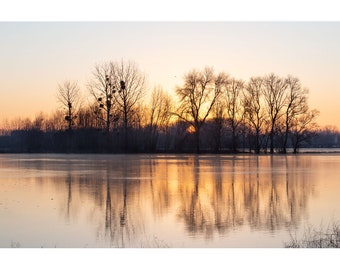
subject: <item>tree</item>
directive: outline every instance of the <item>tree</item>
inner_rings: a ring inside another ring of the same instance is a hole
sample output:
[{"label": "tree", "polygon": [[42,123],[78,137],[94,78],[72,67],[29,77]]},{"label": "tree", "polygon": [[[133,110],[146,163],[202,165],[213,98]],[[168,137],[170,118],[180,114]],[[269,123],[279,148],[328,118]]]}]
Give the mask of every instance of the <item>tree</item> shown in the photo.
[{"label": "tree", "polygon": [[287,87],[286,81],[274,74],[269,74],[271,75],[266,76],[264,80],[265,85],[264,90],[264,97],[266,102],[268,113],[270,124],[270,132],[269,134],[270,138],[270,153],[272,154],[274,151],[274,136],[277,122],[282,115],[282,109],[285,103],[285,91]]},{"label": "tree", "polygon": [[51,132],[59,131],[63,129],[65,125],[65,119],[64,112],[61,110],[57,110],[51,114],[49,118],[49,119],[46,120],[46,131],[53,131]]},{"label": "tree", "polygon": [[225,110],[226,104],[225,106],[226,101],[220,96],[216,101],[212,109],[212,122],[213,124],[212,137],[214,141],[214,151],[216,152],[220,152],[222,147],[222,133],[226,117]]},{"label": "tree", "polygon": [[126,62],[122,60],[119,62],[111,62],[110,67],[112,80],[111,81],[114,89],[121,89],[114,97],[117,107],[117,109],[122,116],[123,120],[124,140],[124,148],[126,152],[128,149],[128,129],[130,125],[130,121],[137,109],[138,105],[142,98],[144,94],[145,90],[145,76],[139,69],[135,63],[131,62]]},{"label": "tree", "polygon": [[224,96],[226,100],[227,121],[231,129],[232,133],[232,152],[237,152],[237,130],[243,122],[244,116],[244,107],[242,103],[242,97],[244,85],[243,81],[233,78],[228,82],[226,84],[226,91],[224,92]]},{"label": "tree", "polygon": [[80,105],[81,98],[80,95],[80,90],[76,82],[65,81],[62,85],[58,84],[57,96],[58,100],[63,106],[66,111],[65,120],[67,121],[68,125],[68,130],[71,131],[73,126],[75,122],[74,121],[77,117],[77,113],[79,109]]},{"label": "tree", "polygon": [[307,113],[308,109],[307,102],[307,98],[308,90],[302,87],[300,82],[298,78],[290,76],[286,80],[287,88],[287,92],[285,108],[284,131],[284,136],[282,149],[283,153],[286,153],[286,149],[289,135],[293,124],[294,119],[298,118],[301,115]]},{"label": "tree", "polygon": [[196,150],[198,154],[200,151],[200,147],[199,143],[201,127],[205,122],[210,112],[221,92],[221,86],[227,82],[227,75],[222,73],[215,77],[213,68],[207,67],[201,71],[193,70],[188,73],[184,76],[184,86],[176,88],[176,93],[179,98],[179,102],[180,104],[176,112],[173,112],[178,118],[188,123],[193,129],[195,140]]},{"label": "tree", "polygon": [[171,97],[166,93],[159,87],[153,90],[151,97],[151,102],[149,112],[149,117],[147,125],[148,135],[148,140],[150,147],[150,151],[155,151],[159,132],[162,128],[165,132],[169,124],[171,116],[171,111],[173,106]]},{"label": "tree", "polygon": [[88,86],[90,92],[95,99],[99,107],[96,107],[94,112],[98,119],[105,122],[105,129],[108,134],[111,128],[112,122],[118,120],[118,116],[113,113],[114,109],[114,97],[118,93],[122,92],[125,85],[124,81],[119,81],[118,84],[115,80],[113,68],[111,63],[106,63],[101,65],[97,65],[93,74],[94,77]]},{"label": "tree", "polygon": [[266,114],[264,101],[263,96],[264,80],[260,77],[251,77],[245,88],[243,103],[244,102],[245,119],[251,130],[255,131],[255,153],[259,153],[261,146],[260,138],[261,132],[266,122]]},{"label": "tree", "polygon": [[102,124],[104,123],[93,114],[94,111],[98,110],[97,102],[94,103],[90,104],[87,106],[80,109],[78,113],[77,122],[78,127],[81,128],[89,129],[94,128],[98,129],[102,128]]},{"label": "tree", "polygon": [[316,122],[315,121],[318,115],[319,115],[319,111],[314,109],[312,110],[308,110],[304,113],[294,118],[292,128],[292,138],[293,148],[294,153],[297,153],[300,146],[302,142],[307,141],[313,137],[318,126]]}]

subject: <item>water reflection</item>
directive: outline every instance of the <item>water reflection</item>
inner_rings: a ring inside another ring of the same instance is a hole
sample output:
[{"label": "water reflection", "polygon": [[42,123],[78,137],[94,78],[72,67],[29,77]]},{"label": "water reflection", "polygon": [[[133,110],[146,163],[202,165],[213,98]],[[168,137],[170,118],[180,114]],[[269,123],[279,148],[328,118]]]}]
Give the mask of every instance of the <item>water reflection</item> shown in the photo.
[{"label": "water reflection", "polygon": [[178,191],[180,206],[178,217],[184,221],[189,232],[193,234],[202,233],[209,238],[215,230],[222,234],[231,229],[247,224],[253,229],[269,230],[274,231],[283,227],[296,226],[306,210],[308,198],[312,192],[312,186],[310,181],[305,181],[303,173],[299,174],[293,166],[299,166],[299,164],[290,164],[289,157],[284,158],[285,164],[280,157],[260,157],[225,160],[217,158],[209,160],[203,160],[198,157],[194,157],[191,164],[183,166],[179,178],[181,180]]},{"label": "water reflection", "polygon": [[123,156],[93,156],[87,157],[70,155],[48,158],[44,156],[34,159],[30,156],[17,162],[2,159],[1,166],[5,168],[13,168],[18,171],[26,169],[31,170],[32,174],[40,172],[38,185],[42,185],[48,181],[52,183],[59,205],[59,212],[63,212],[63,219],[65,223],[76,222],[85,212],[86,222],[95,225],[96,229],[93,233],[99,243],[107,243],[113,247],[139,247],[147,236],[157,235],[161,238],[166,236],[159,235],[163,220],[171,220],[174,224],[167,224],[170,234],[172,226],[183,226],[185,236],[212,239],[216,233],[223,236],[248,226],[251,231],[276,231],[285,228],[297,228],[303,218],[307,215],[308,203],[315,187],[315,182],[308,172],[312,165],[307,158],[294,156]]},{"label": "water reflection", "polygon": [[105,216],[105,236],[109,237],[111,244],[118,247],[124,247],[134,241],[135,235],[142,231],[143,227],[141,211],[138,201],[139,201],[139,191],[140,181],[137,176],[140,174],[138,165],[131,170],[136,177],[133,179],[129,178],[129,164],[123,160],[123,163],[118,163],[116,168],[107,162],[107,170],[105,171],[106,193]]}]

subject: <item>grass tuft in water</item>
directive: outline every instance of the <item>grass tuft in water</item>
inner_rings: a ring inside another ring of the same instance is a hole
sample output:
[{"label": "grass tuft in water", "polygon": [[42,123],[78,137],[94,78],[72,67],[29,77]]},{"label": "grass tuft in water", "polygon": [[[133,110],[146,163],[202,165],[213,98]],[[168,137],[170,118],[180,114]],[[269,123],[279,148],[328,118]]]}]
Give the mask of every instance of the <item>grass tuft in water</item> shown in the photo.
[{"label": "grass tuft in water", "polygon": [[141,243],[140,247],[143,248],[170,248],[170,246],[164,241],[159,239],[155,236],[152,238],[147,238]]},{"label": "grass tuft in water", "polygon": [[21,248],[21,246],[20,242],[17,242],[11,241],[11,248]]},{"label": "grass tuft in water", "polygon": [[318,230],[310,226],[305,230],[304,235],[302,239],[297,239],[296,236],[291,235],[291,239],[288,243],[284,243],[286,248],[340,248],[340,226],[339,222],[333,222],[333,223],[326,228],[327,229],[322,229],[322,228]]}]

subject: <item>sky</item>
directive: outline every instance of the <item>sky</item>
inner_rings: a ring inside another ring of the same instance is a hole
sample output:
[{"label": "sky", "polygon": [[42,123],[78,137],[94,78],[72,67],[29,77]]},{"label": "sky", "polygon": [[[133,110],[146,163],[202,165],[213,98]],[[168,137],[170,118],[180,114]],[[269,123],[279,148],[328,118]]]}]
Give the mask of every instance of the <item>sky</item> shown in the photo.
[{"label": "sky", "polygon": [[340,109],[338,105],[340,98],[340,22],[226,22],[177,22],[146,21],[134,22],[130,21],[112,22],[15,22],[0,22],[0,120],[21,117],[33,117],[40,112],[51,113],[60,107],[56,95],[58,85],[66,80],[77,81],[85,98],[85,105],[90,97],[87,86],[92,77],[92,73],[96,64],[121,60],[134,61],[147,78],[147,88],[150,93],[155,86],[160,86],[171,94],[175,94],[175,87],[183,82],[183,75],[194,68],[201,69],[207,66],[212,66],[216,72],[223,71],[236,78],[246,80],[253,76],[262,76],[272,72],[283,77],[290,75],[298,77],[301,81],[303,86],[309,89],[309,99],[310,107],[320,110],[318,121],[321,126],[330,125],[340,127]]}]

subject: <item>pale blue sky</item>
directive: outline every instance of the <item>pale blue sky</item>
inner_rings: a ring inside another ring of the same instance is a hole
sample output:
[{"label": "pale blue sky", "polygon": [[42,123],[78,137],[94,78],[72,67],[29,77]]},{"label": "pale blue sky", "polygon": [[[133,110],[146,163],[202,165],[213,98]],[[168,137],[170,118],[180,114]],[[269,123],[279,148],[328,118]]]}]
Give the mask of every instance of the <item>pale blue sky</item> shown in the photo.
[{"label": "pale blue sky", "polygon": [[245,22],[241,23],[233,22],[124,22],[99,23],[89,22],[68,23],[58,22],[54,23],[30,22],[0,22],[0,119],[17,117],[32,116],[41,111],[49,113],[59,107],[55,96],[57,85],[65,80],[77,80],[85,96],[89,96],[85,85],[91,78],[91,73],[96,63],[122,59],[135,61],[141,70],[147,74],[149,91],[156,85],[160,85],[170,93],[174,93],[175,86],[181,83],[184,74],[193,68],[202,68],[207,65],[214,67],[216,71],[224,71],[237,78],[246,80],[252,76],[264,75],[273,72],[281,76],[292,75],[299,77],[305,87],[309,88],[311,106],[320,110],[320,124],[325,125],[333,124],[340,127],[339,109],[340,87],[340,23],[322,22]]}]

